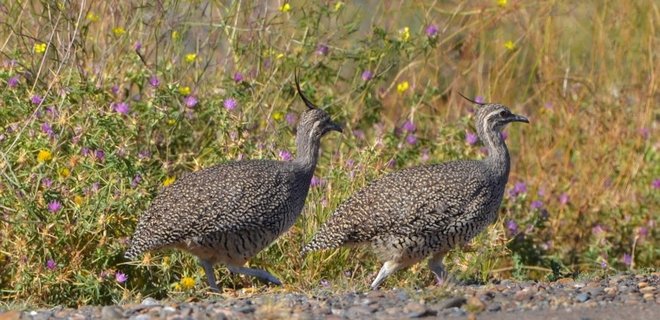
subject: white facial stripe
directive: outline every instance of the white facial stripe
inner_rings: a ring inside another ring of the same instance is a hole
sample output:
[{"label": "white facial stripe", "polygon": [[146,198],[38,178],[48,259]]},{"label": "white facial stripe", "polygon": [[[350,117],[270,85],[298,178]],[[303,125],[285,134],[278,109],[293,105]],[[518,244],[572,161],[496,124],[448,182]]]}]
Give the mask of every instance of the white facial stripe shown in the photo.
[{"label": "white facial stripe", "polygon": [[312,129],[309,134],[309,137],[312,138],[312,137],[319,126],[320,125],[320,121],[316,121],[314,124]]},{"label": "white facial stripe", "polygon": [[482,126],[483,132],[485,136],[484,138],[487,140],[486,143],[488,145],[492,145],[492,141],[490,141],[490,136],[486,133],[488,133],[488,124],[490,120],[490,118],[502,111],[498,109],[498,110],[493,111],[484,117],[483,120]]}]

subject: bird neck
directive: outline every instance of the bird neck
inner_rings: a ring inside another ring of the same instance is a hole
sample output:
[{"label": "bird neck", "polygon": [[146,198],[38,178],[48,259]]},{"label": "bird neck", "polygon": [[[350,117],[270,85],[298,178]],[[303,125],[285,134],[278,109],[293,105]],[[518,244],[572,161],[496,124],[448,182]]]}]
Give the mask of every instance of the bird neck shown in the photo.
[{"label": "bird neck", "polygon": [[510,166],[510,156],[506,145],[499,131],[495,130],[488,130],[486,131],[479,132],[481,138],[488,151],[488,155],[486,161],[498,175],[508,177]]},{"label": "bird neck", "polygon": [[299,131],[296,138],[296,159],[293,161],[295,162],[303,167],[307,171],[313,173],[319,156],[319,152],[320,142],[319,140],[309,136],[309,134]]}]

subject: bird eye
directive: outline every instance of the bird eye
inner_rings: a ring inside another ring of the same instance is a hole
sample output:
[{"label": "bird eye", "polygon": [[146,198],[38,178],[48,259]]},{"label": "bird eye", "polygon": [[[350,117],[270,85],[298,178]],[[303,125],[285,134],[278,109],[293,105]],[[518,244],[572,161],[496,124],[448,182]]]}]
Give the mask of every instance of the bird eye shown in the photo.
[{"label": "bird eye", "polygon": [[507,117],[511,115],[511,114],[508,110],[504,110],[499,113],[500,117],[506,118]]}]

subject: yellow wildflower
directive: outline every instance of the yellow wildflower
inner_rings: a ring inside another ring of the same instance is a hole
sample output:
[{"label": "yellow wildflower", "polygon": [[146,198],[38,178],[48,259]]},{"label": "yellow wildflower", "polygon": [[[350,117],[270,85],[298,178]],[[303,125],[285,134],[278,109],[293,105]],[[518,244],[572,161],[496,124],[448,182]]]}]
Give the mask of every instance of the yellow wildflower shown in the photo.
[{"label": "yellow wildflower", "polygon": [[40,54],[45,52],[47,47],[47,44],[45,43],[35,43],[33,47],[34,52]]},{"label": "yellow wildflower", "polygon": [[180,282],[181,283],[181,287],[185,290],[188,290],[194,288],[195,284],[195,280],[193,278],[189,277],[183,277]]},{"label": "yellow wildflower", "polygon": [[75,195],[73,199],[74,203],[79,206],[83,203],[84,199],[83,197],[79,195]]},{"label": "yellow wildflower", "polygon": [[410,36],[410,32],[409,27],[405,27],[399,31],[399,34],[401,41],[405,42],[409,40]]},{"label": "yellow wildflower", "polygon": [[163,182],[163,186],[166,187],[170,185],[176,181],[176,177],[172,177],[174,176],[170,177],[167,177]]},{"label": "yellow wildflower", "polygon": [[509,40],[505,42],[504,45],[505,48],[511,51],[515,49],[516,47],[515,43],[511,40]]},{"label": "yellow wildflower", "polygon": [[401,94],[408,90],[409,89],[409,85],[408,81],[402,81],[404,82],[400,82],[397,86],[397,91]]},{"label": "yellow wildflower", "polygon": [[191,63],[195,61],[197,56],[198,55],[194,53],[190,53],[185,55],[185,61],[189,63]]},{"label": "yellow wildflower", "polygon": [[170,267],[170,257],[164,257],[162,260],[162,267],[166,269]]},{"label": "yellow wildflower", "polygon": [[284,57],[285,56],[284,53],[279,53],[278,55],[277,53],[276,59],[280,59]]},{"label": "yellow wildflower", "polygon": [[506,0],[496,0],[498,6],[500,7],[504,7],[506,6],[508,1]]},{"label": "yellow wildflower", "polygon": [[168,119],[167,122],[168,125],[172,125],[171,126],[176,124],[176,119],[171,118],[173,119]]},{"label": "yellow wildflower", "polygon": [[186,96],[190,94],[191,92],[191,90],[189,86],[182,86],[184,87],[180,87],[178,90],[180,94]]},{"label": "yellow wildflower", "polygon": [[112,31],[115,36],[119,37],[126,33],[126,30],[122,27],[114,27]]},{"label": "yellow wildflower", "polygon": [[86,15],[86,19],[91,22],[97,22],[99,20],[99,16],[93,13],[94,12],[90,12]]},{"label": "yellow wildflower", "polygon": [[285,13],[290,11],[291,9],[291,7],[289,3],[288,2],[279,7],[279,11]]},{"label": "yellow wildflower", "polygon": [[37,161],[42,163],[45,162],[52,160],[52,154],[50,151],[41,149],[43,150],[41,150],[39,151],[37,157]]},{"label": "yellow wildflower", "polygon": [[342,9],[344,5],[344,3],[340,1],[339,1],[335,3],[334,10],[336,12]]},{"label": "yellow wildflower", "polygon": [[177,291],[181,291],[181,287],[180,283],[175,283],[173,287],[174,290]]},{"label": "yellow wildflower", "polygon": [[171,39],[177,41],[175,40],[179,40],[180,36],[179,32],[177,31],[172,31],[171,34]]},{"label": "yellow wildflower", "polygon": [[280,111],[276,111],[278,112],[273,113],[272,118],[276,121],[281,121],[284,117],[284,113]]},{"label": "yellow wildflower", "polygon": [[64,167],[63,167],[58,170],[58,175],[62,178],[66,178],[70,176],[70,170],[68,168]]}]

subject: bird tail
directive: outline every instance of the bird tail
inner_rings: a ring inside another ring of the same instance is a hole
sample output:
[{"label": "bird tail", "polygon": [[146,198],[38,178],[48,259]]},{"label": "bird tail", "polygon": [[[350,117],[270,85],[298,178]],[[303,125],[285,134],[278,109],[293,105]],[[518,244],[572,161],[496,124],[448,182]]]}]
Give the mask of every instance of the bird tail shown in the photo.
[{"label": "bird tail", "polygon": [[129,260],[136,260],[138,256],[143,252],[136,246],[131,245],[128,250],[124,253],[124,258],[125,258]]}]

